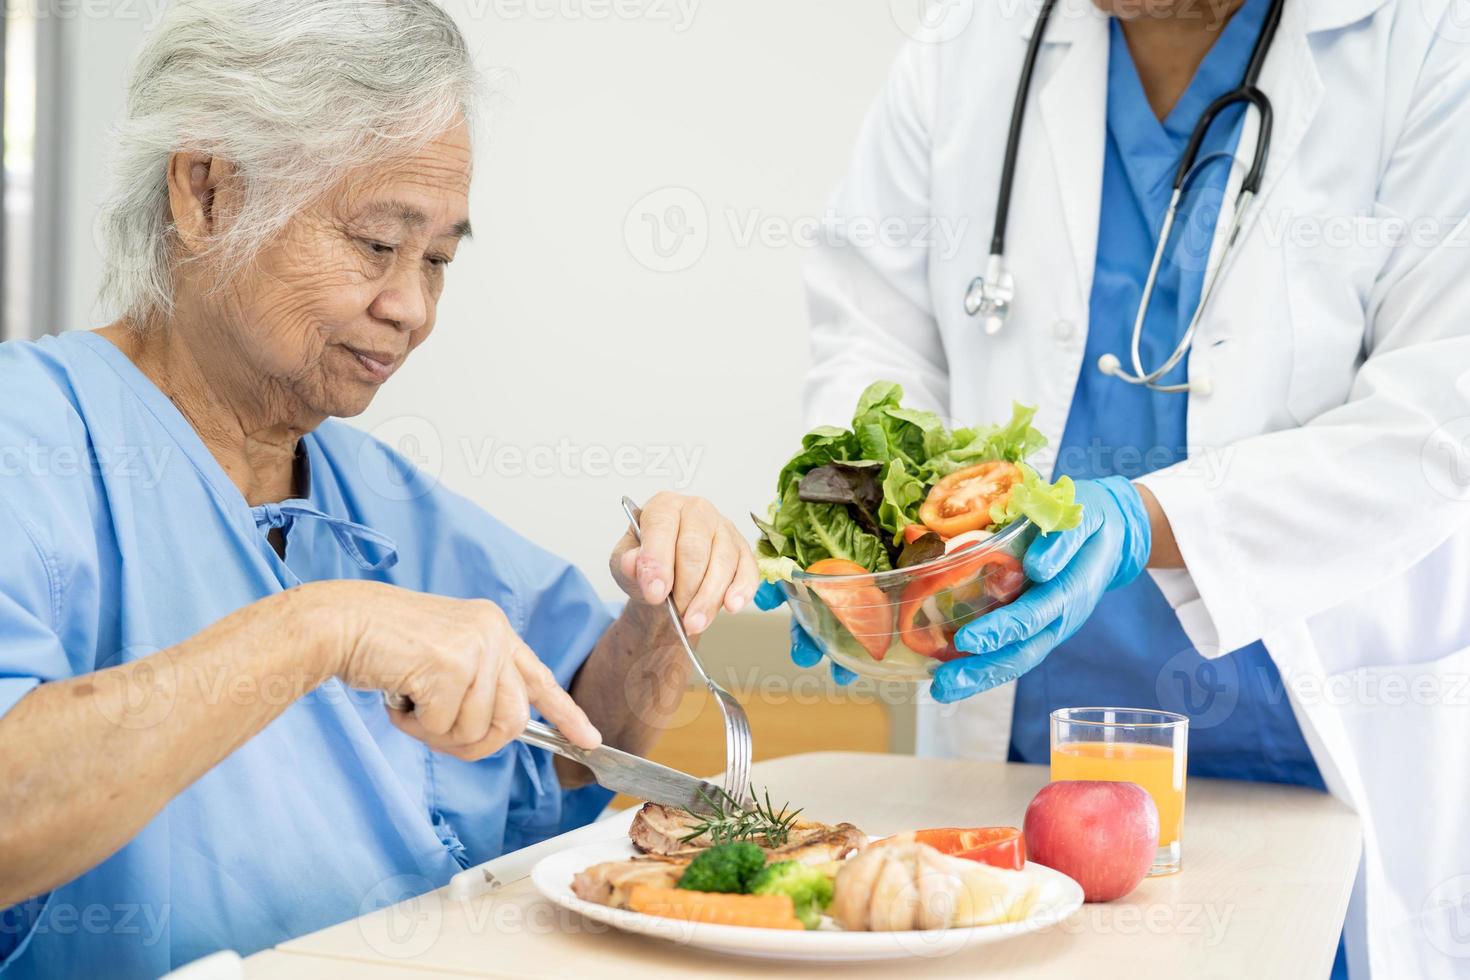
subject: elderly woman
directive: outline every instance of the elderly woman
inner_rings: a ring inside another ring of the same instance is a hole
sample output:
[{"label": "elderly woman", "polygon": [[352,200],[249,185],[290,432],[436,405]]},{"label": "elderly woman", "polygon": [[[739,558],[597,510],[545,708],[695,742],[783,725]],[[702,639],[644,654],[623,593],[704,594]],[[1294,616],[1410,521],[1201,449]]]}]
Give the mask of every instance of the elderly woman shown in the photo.
[{"label": "elderly woman", "polygon": [[[688,670],[659,606],[671,593],[693,633],[754,593],[754,563],[736,530],[704,501],[660,493],[643,508],[644,546],[627,536],[612,551],[611,573],[631,600],[614,620],[581,574],[434,483],[389,449],[331,418],[358,415],[431,331],[449,267],[470,225],[472,63],[456,25],[429,0],[183,0],[155,30],[139,58],[117,149],[118,185],[104,216],[109,249],[106,289],[124,316],[101,330],[0,347],[0,445],[26,446],[34,465],[0,480],[0,922],[0,971],[7,975],[155,976],[216,948],[252,951],[355,915],[387,886],[431,888],[461,869],[587,821],[609,798],[581,772],[512,740],[535,710],[578,743],[647,751]],[[410,695],[413,713],[387,712],[378,690]]]}]

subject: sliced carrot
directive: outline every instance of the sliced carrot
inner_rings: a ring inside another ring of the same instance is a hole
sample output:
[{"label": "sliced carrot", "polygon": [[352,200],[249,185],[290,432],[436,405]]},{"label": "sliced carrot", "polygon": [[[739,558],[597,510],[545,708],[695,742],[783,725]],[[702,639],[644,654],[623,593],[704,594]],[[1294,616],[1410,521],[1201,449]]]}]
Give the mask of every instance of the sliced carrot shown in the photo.
[{"label": "sliced carrot", "polygon": [[905,526],[902,533],[905,543],[912,543],[927,533],[933,533],[930,528],[921,523],[910,523]]},{"label": "sliced carrot", "polygon": [[792,899],[786,895],[753,895],[698,892],[674,888],[660,888],[647,885],[636,885],[630,892],[628,904],[633,911],[664,917],[712,924],[781,929],[804,929],[802,923],[795,917]]},{"label": "sliced carrot", "polygon": [[[811,586],[829,610],[875,660],[881,661],[891,645],[894,625],[894,606],[878,587],[865,580],[821,583],[813,582]],[[806,569],[808,574],[818,576],[870,575],[864,566],[844,559],[829,558],[816,561]]]}]

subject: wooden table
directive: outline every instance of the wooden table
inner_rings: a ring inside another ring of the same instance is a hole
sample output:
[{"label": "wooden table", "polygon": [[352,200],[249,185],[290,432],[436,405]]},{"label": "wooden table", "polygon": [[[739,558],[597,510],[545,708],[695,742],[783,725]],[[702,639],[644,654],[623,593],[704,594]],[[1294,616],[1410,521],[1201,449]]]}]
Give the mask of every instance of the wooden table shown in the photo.
[{"label": "wooden table", "polygon": [[[1065,978],[1212,977],[1324,977],[1330,970],[1361,850],[1358,817],[1330,796],[1301,788],[1214,780],[1191,780],[1188,789],[1181,874],[1146,881],[1124,901],[1088,906],[1050,930],[940,958],[905,961],[903,973],[941,977],[1018,975]],[[802,965],[727,958],[613,930],[547,903],[524,878],[469,898],[449,887],[295,940],[246,960],[248,978],[311,978],[349,975],[398,980],[458,974],[500,977],[681,978],[694,974],[751,978],[795,974],[890,977],[897,963]],[[1045,767],[851,753],[821,753],[774,759],[754,766],[754,782],[827,823],[850,820],[874,835],[931,825],[1019,825],[1027,803],[1048,778]],[[623,834],[626,813],[536,847],[540,851]],[[524,872],[526,860],[508,856],[490,864],[511,879]]]}]

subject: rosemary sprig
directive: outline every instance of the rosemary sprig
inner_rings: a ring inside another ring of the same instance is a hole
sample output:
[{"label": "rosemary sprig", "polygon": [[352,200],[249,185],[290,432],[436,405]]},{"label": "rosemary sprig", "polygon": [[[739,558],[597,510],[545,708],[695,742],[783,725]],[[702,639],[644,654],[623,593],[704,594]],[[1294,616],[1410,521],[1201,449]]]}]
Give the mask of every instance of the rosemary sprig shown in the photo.
[{"label": "rosemary sprig", "polygon": [[715,845],[739,841],[749,841],[771,847],[778,847],[787,843],[792,828],[802,810],[788,811],[789,804],[784,804],[778,811],[772,803],[767,789],[763,803],[752,784],[749,792],[754,803],[750,808],[745,807],[722,789],[717,789],[717,797],[712,798],[701,790],[700,795],[712,813],[697,814],[690,810],[685,811],[695,822],[690,824],[688,834],[681,838],[681,842],[688,843],[706,835]]}]

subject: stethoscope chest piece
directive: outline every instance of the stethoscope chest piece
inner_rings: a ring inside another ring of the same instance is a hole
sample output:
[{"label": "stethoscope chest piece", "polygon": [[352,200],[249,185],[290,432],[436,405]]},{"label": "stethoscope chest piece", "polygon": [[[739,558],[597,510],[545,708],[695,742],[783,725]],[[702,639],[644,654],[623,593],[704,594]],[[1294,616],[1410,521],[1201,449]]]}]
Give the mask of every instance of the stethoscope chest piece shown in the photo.
[{"label": "stethoscope chest piece", "polygon": [[[1199,377],[1192,381],[1167,385],[1163,380],[1187,355],[1229,255],[1239,235],[1247,209],[1261,187],[1271,140],[1273,114],[1270,100],[1258,86],[1262,68],[1279,25],[1286,0],[1272,0],[1240,85],[1209,103],[1198,121],[1176,169],[1171,197],[1135,315],[1130,348],[1132,373],[1124,368],[1122,359],[1112,353],[1101,356],[1096,367],[1105,376],[1160,392],[1186,392],[1207,397],[1214,388],[1207,378]],[[1184,192],[1199,163],[1198,154],[1217,116],[1234,106],[1253,106],[1257,111],[1258,133],[1252,162],[1238,189],[1230,227],[1225,236],[1225,253],[1207,271],[1191,319],[1171,354],[1157,367],[1147,371],[1142,362],[1141,339],[1151,301]],[[1027,49],[1014,100],[1002,167],[989,253],[984,274],[973,279],[965,290],[964,307],[968,315],[981,318],[986,335],[997,335],[1009,315],[1016,296],[1015,283],[1005,266],[1005,234],[1027,97],[1040,46],[1057,0],[1044,0]]]},{"label": "stethoscope chest piece", "polygon": [[999,332],[1008,317],[1015,295],[1015,285],[1014,278],[1005,267],[1003,257],[993,253],[988,259],[984,275],[974,278],[966,291],[964,304],[967,315],[980,317],[986,334],[993,335]]}]

